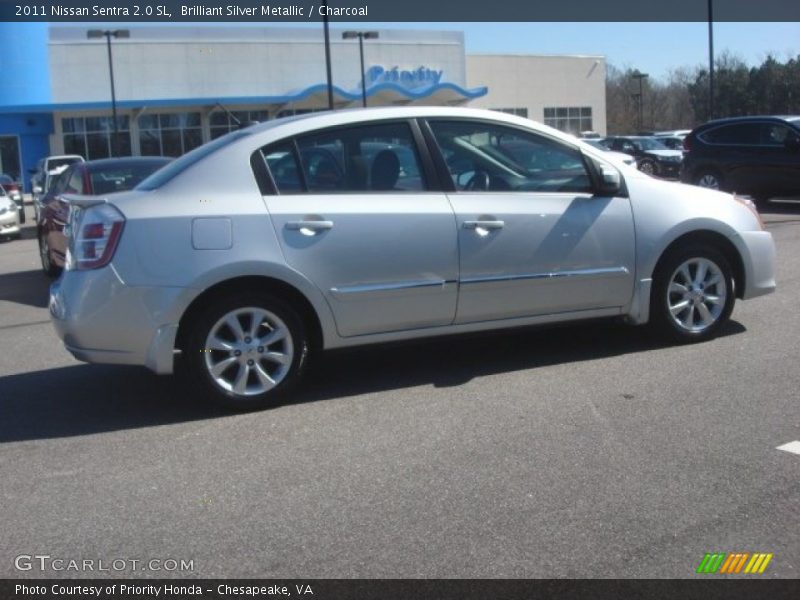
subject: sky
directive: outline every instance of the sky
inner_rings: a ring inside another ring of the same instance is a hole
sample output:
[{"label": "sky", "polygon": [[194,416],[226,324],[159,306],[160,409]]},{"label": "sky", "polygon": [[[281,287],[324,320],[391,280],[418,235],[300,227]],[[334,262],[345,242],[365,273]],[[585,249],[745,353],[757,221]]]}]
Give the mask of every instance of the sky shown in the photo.
[{"label": "sky", "polygon": [[[336,28],[381,29],[397,28],[410,29],[443,29],[464,31],[467,53],[508,53],[604,55],[608,63],[620,68],[636,68],[658,79],[666,78],[671,70],[675,68],[708,64],[708,26],[706,22],[612,23],[595,22],[583,23],[547,23],[535,22],[513,23],[370,23],[348,24],[335,22],[331,25]],[[781,61],[800,55],[800,23],[714,23],[714,49],[717,56],[727,49],[751,66],[759,65],[770,52]],[[286,24],[295,27],[301,24]]]},{"label": "sky", "polygon": [[[349,23],[334,21],[330,27],[338,29],[415,29],[464,31],[466,53],[493,53],[599,55],[605,56],[608,63],[624,70],[629,67],[649,74],[652,79],[665,80],[673,68],[708,66],[708,22],[628,22],[622,23],[586,22],[563,22],[557,23],[535,22],[493,23],[430,22],[396,23]],[[714,48],[716,57],[728,50],[751,66],[759,65],[770,53],[781,61],[800,55],[800,22],[771,23],[767,22],[751,23],[716,22],[714,26]],[[209,23],[208,26],[300,27],[321,29],[321,23],[262,23]],[[204,26],[197,23],[172,23],[173,26]],[[131,23],[121,23],[120,27],[131,27]]]}]

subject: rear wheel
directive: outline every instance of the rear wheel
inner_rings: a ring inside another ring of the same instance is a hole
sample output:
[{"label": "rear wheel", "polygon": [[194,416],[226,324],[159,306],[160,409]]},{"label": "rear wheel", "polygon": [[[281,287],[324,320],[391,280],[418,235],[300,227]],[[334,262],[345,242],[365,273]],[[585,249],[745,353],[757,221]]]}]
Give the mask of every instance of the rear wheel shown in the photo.
[{"label": "rear wheel", "polygon": [[715,190],[721,190],[722,184],[722,178],[717,172],[709,170],[702,170],[695,175],[695,183],[697,186]]},{"label": "rear wheel", "polygon": [[199,389],[203,396],[215,403],[234,410],[247,410],[260,409],[278,405],[300,378],[308,358],[309,344],[304,325],[295,311],[280,298],[266,293],[251,292],[235,296],[227,296],[215,301],[189,325],[191,329],[184,350],[186,371],[190,384]]},{"label": "rear wheel", "polygon": [[671,341],[682,342],[704,341],[713,337],[730,317],[735,299],[732,271],[724,255],[711,245],[697,244],[670,253],[664,258],[654,275],[654,284],[651,300],[651,322],[661,334]]}]

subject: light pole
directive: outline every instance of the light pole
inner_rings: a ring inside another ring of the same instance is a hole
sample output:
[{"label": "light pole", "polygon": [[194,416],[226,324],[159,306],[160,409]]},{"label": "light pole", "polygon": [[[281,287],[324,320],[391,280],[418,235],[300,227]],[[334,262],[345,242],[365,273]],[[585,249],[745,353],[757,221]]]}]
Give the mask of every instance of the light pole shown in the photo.
[{"label": "light pole", "polygon": [[125,29],[119,29],[117,30],[91,30],[87,31],[87,38],[92,39],[106,37],[111,90],[113,129],[113,136],[111,146],[111,153],[115,158],[118,154],[118,126],[113,68],[113,63],[111,45],[111,38],[120,39],[125,39],[130,37],[130,31]]},{"label": "light pole", "polygon": [[637,69],[631,76],[639,81],[639,92],[638,96],[639,100],[639,122],[638,124],[639,132],[641,132],[643,128],[643,85],[642,80],[650,76],[648,74],[642,73]]},{"label": "light pole", "polygon": [[377,39],[380,34],[376,31],[368,31],[364,32],[360,31],[346,31],[342,33],[342,39],[351,39],[358,38],[359,42],[360,63],[362,86],[362,103],[363,107],[367,107],[364,58],[363,41],[365,39]]},{"label": "light pole", "polygon": [[332,74],[330,48],[329,26],[328,7],[327,0],[323,0],[322,5],[325,9],[323,19],[324,37],[326,68],[327,95],[328,101],[328,107],[330,111],[334,110],[334,105],[332,79]]},{"label": "light pole", "polygon": [[709,112],[708,119],[710,120],[714,118],[714,61],[713,38],[713,4],[712,0],[708,0],[708,27],[709,49],[709,97],[708,108]]}]

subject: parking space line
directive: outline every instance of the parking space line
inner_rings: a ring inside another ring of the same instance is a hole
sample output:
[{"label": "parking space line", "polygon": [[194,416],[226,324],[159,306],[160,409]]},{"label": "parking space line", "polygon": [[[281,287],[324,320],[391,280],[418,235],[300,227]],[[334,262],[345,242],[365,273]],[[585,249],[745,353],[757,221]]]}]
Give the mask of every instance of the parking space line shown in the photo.
[{"label": "parking space line", "polygon": [[793,441],[777,447],[776,449],[779,450],[789,452],[795,454],[800,455],[800,441]]},{"label": "parking space line", "polygon": [[46,320],[29,322],[19,323],[8,325],[0,326],[0,331],[5,330],[38,325],[49,324],[52,322],[48,319]]}]

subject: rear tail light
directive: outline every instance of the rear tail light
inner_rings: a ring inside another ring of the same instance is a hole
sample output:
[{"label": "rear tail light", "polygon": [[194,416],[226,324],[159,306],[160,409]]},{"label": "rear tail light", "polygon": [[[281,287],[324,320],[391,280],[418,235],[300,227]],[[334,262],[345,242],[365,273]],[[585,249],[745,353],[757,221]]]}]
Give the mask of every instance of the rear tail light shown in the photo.
[{"label": "rear tail light", "polygon": [[125,221],[124,216],[113,206],[109,204],[99,204],[86,208],[72,207],[68,227],[65,231],[69,238],[67,265],[68,269],[77,270],[97,269],[106,265],[111,261],[119,241]]},{"label": "rear tail light", "polygon": [[689,152],[691,148],[691,143],[690,138],[691,137],[687,136],[683,139],[683,151],[685,152]]}]

